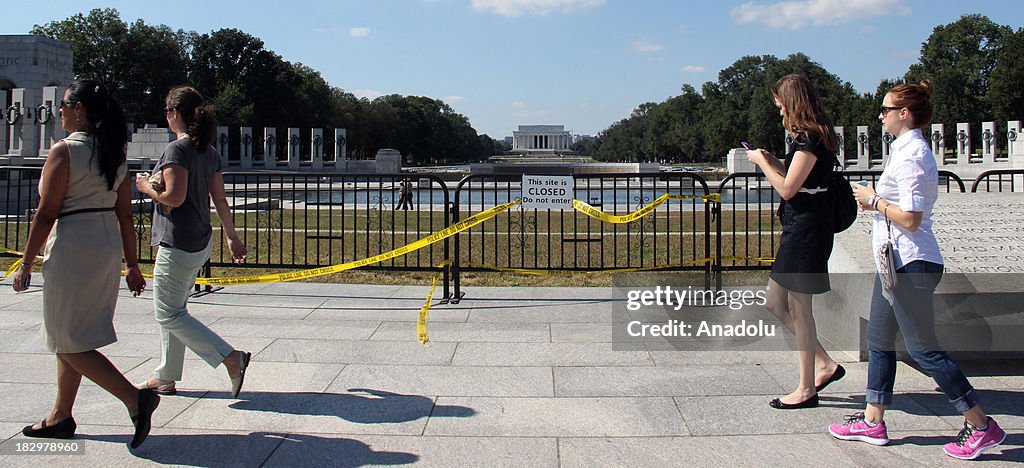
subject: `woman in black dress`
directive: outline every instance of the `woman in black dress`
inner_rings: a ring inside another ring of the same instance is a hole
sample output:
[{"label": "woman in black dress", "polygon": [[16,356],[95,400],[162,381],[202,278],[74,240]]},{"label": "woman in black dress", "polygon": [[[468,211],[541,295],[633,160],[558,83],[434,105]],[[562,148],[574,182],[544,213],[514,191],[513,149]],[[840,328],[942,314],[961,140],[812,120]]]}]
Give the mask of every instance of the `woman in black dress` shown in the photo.
[{"label": "woman in black dress", "polygon": [[750,161],[760,167],[768,181],[784,201],[780,213],[783,231],[768,285],[766,308],[780,319],[796,336],[800,377],[799,387],[790,394],[770,401],[772,408],[789,409],[816,407],[818,403],[817,392],[845,375],[845,370],[828,355],[818,340],[812,313],[812,297],[830,290],[827,267],[833,244],[832,199],[829,189],[838,144],[830,119],[821,106],[819,97],[805,76],[793,74],[782,78],[772,88],[772,93],[786,129],[793,142],[784,162],[763,149],[749,150],[747,154]]}]

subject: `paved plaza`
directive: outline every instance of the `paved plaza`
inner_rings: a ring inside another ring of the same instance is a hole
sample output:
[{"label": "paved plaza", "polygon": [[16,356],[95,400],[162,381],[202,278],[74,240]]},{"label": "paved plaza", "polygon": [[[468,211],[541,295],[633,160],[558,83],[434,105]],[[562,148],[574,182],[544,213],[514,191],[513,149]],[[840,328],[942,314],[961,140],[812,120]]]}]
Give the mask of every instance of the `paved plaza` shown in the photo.
[{"label": "paved plaza", "polygon": [[[966,464],[945,456],[941,448],[963,424],[931,380],[904,362],[899,366],[894,407],[885,415],[893,442],[885,447],[833,440],[825,427],[862,408],[867,364],[837,353],[849,375],[823,392],[820,408],[790,411],[772,410],[766,402],[796,387],[796,362],[791,351],[685,351],[657,342],[613,346],[613,294],[611,288],[471,287],[460,304],[437,304],[430,310],[430,346],[416,342],[416,320],[428,287],[288,283],[231,287],[192,300],[191,311],[235,346],[254,353],[240,399],[229,398],[229,382],[224,368],[212,369],[189,352],[178,396],[162,397],[149,439],[133,453],[125,447],[133,428],[121,403],[88,381],[82,387],[74,410],[83,454],[39,456],[15,453],[22,427],[43,418],[52,406],[56,388],[54,357],[46,352],[38,333],[41,323],[41,278],[28,293],[14,294],[7,279],[0,286],[0,466],[138,466],[156,464],[208,466],[342,466],[385,465],[554,467],[633,466],[938,466]],[[1010,466],[1024,461],[1024,373],[1017,362],[967,367],[987,409],[1010,434],[1004,445],[982,456],[983,466]],[[152,314],[152,290],[137,299],[122,291],[115,323],[120,341],[101,350],[134,382],[143,380],[156,365],[161,341]]]}]

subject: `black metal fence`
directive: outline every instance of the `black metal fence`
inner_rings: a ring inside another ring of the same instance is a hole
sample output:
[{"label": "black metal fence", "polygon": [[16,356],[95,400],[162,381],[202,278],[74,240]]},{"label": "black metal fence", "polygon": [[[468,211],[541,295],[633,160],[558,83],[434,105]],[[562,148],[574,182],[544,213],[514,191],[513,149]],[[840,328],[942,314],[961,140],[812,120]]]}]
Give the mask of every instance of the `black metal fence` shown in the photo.
[{"label": "black metal fence", "polygon": [[[573,209],[553,210],[527,209],[519,206],[498,215],[491,224],[458,234],[454,249],[453,280],[455,298],[460,297],[460,273],[468,271],[489,271],[497,269],[528,270],[533,272],[588,271],[623,269],[710,270],[710,263],[702,260],[710,257],[712,249],[710,230],[712,206],[700,197],[710,193],[706,182],[699,176],[687,173],[651,173],[647,174],[579,174],[574,177],[573,197],[611,215],[623,215],[648,205],[664,194],[693,197],[685,200],[674,200],[634,223],[620,224],[602,222]],[[522,189],[520,175],[471,175],[459,182],[454,195],[454,222],[519,197]]]},{"label": "black metal fence", "polygon": [[987,192],[1014,192],[1024,190],[1024,169],[1007,169],[1003,170],[992,170],[981,173],[975,180],[971,188],[972,193],[978,192],[979,190]]},{"label": "black metal fence", "polygon": [[[736,173],[724,178],[713,192],[703,178],[693,173],[667,172],[639,174],[578,174],[573,179],[573,197],[609,215],[624,215],[649,205],[663,195],[681,196],[684,200],[670,200],[646,216],[625,225],[601,221],[574,209],[540,210],[516,206],[475,227],[412,252],[363,268],[383,270],[445,272],[444,297],[459,299],[462,273],[480,271],[509,271],[534,274],[639,269],[704,271],[706,285],[721,271],[769,269],[782,228],[775,214],[780,200],[761,173]],[[467,217],[521,197],[520,175],[475,175],[466,177],[452,190],[437,176],[405,174],[352,174],[272,172],[230,172],[224,175],[235,227],[250,252],[242,267],[295,269],[332,265],[371,257],[410,244]],[[38,203],[39,168],[4,167],[0,169],[0,214],[3,220],[3,246],[13,251],[24,247],[32,212]],[[141,197],[134,202],[140,262],[152,262],[154,251],[150,246],[152,202]],[[984,172],[975,182],[971,190],[1009,191],[1022,189],[1024,170]],[[213,266],[234,266],[218,219],[214,216]],[[961,179],[949,171],[940,171],[940,185],[946,192],[966,190]],[[849,180],[877,181],[880,171],[847,171]],[[402,181],[408,177],[413,187],[411,201],[403,207],[399,196]],[[450,258],[450,267],[439,267]]]}]

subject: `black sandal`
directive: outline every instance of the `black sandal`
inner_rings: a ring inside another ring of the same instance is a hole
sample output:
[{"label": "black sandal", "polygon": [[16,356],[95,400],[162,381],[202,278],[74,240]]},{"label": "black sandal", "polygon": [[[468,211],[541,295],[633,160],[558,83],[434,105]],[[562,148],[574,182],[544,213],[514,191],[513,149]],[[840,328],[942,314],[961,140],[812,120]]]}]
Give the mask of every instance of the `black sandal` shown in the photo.
[{"label": "black sandal", "polygon": [[73,438],[77,425],[73,417],[69,417],[51,426],[47,426],[45,418],[41,421],[41,429],[34,429],[32,425],[26,426],[22,432],[25,437],[42,438],[67,439]]}]

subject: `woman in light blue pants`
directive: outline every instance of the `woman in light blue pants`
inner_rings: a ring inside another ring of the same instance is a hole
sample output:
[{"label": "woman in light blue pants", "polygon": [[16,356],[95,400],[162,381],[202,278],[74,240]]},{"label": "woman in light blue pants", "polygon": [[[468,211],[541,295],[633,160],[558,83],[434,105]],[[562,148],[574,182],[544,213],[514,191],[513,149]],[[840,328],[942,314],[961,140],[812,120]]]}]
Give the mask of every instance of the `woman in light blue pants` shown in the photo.
[{"label": "woman in light blue pants", "polygon": [[182,379],[185,347],[189,348],[213,367],[224,364],[231,381],[231,396],[237,398],[252,354],[234,348],[206,326],[187,312],[187,299],[200,269],[209,258],[212,248],[211,199],[216,210],[231,253],[237,263],[245,259],[246,248],[236,234],[230,209],[227,204],[219,154],[211,145],[216,134],[216,123],[211,107],[196,90],[190,87],[180,87],[171,90],[167,96],[165,112],[170,129],[179,137],[169,144],[155,166],[153,177],[141,173],[135,180],[139,191],[154,199],[152,245],[159,246],[154,269],[154,303],[156,320],[160,324],[162,341],[162,358],[154,376],[138,386],[167,395],[176,393],[175,382]]}]

